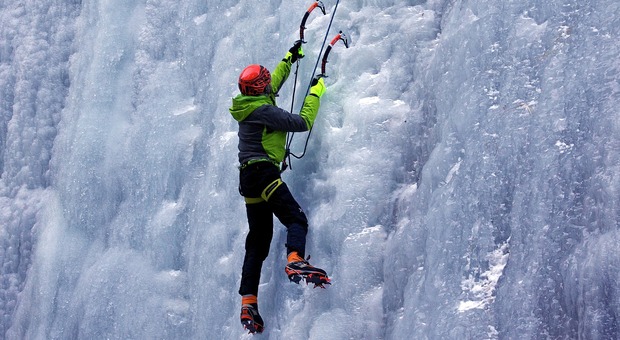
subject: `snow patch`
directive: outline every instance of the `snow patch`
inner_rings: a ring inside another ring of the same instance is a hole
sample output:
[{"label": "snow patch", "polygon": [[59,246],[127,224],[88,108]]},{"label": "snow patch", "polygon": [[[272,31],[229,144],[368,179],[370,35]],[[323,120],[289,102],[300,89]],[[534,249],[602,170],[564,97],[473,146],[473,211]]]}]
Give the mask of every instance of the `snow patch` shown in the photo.
[{"label": "snow patch", "polygon": [[486,256],[487,261],[489,262],[489,269],[478,276],[480,277],[468,277],[461,282],[461,286],[463,293],[467,296],[473,296],[473,298],[468,300],[460,301],[458,311],[462,313],[474,309],[483,309],[488,305],[492,303],[495,299],[494,293],[498,282],[508,261],[509,252],[508,248],[510,239]]},{"label": "snow patch", "polygon": [[204,14],[200,16],[194,18],[193,22],[197,25],[203,24],[207,19],[207,14]]},{"label": "snow patch", "polygon": [[359,104],[362,105],[370,105],[379,103],[381,100],[379,97],[375,96],[371,97],[367,97],[359,99]]},{"label": "snow patch", "polygon": [[555,145],[558,149],[561,154],[571,150],[573,148],[574,144],[568,144],[562,141],[558,140],[559,141],[556,141]]}]

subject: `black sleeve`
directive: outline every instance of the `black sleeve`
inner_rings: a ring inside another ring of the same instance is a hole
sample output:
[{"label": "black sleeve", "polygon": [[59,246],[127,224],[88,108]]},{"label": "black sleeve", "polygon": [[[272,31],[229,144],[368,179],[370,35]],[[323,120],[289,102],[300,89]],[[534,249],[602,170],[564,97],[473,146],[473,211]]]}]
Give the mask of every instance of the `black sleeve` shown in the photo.
[{"label": "black sleeve", "polygon": [[251,119],[261,123],[274,130],[277,131],[298,132],[307,131],[308,129],[306,122],[301,116],[291,113],[276,106],[270,105],[263,105],[255,110],[251,115]]}]

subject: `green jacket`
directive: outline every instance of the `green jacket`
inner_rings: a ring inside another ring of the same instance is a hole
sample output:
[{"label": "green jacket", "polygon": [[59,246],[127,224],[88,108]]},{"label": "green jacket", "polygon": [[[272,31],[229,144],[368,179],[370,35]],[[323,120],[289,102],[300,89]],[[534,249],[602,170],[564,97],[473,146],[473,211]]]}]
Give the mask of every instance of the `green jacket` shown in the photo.
[{"label": "green jacket", "polygon": [[239,124],[239,130],[238,134],[239,140],[239,160],[240,164],[257,159],[269,159],[280,164],[284,159],[285,155],[286,133],[306,131],[313,126],[320,104],[319,96],[311,94],[306,97],[299,115],[293,114],[276,106],[275,95],[289,76],[292,64],[289,57],[281,61],[272,73],[272,93],[268,95],[248,96],[240,94],[232,99],[232,105],[229,110],[231,114]]}]

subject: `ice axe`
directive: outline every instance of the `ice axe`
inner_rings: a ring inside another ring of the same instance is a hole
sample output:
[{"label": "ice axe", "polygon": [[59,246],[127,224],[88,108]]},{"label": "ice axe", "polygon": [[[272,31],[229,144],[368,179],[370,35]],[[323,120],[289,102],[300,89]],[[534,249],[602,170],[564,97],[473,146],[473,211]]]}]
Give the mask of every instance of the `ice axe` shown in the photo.
[{"label": "ice axe", "polygon": [[348,47],[349,49],[349,42],[347,37],[341,30],[331,41],[326,50],[322,58],[321,73],[319,76],[323,77],[327,77],[326,69],[326,65],[328,62],[328,57],[333,47],[338,41],[342,41],[347,49]]},{"label": "ice axe", "polygon": [[300,31],[299,33],[301,42],[305,44],[304,37],[305,25],[308,18],[312,11],[317,7],[322,11],[323,15],[326,15],[326,10],[324,4],[320,1],[317,0],[308,8],[304,15],[300,25]]}]

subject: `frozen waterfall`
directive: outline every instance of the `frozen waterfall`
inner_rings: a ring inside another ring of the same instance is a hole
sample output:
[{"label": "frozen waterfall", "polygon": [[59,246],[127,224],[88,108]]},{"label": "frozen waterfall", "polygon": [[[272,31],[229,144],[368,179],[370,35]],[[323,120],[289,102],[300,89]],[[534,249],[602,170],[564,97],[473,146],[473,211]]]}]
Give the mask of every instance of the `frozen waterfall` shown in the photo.
[{"label": "frozen waterfall", "polygon": [[[620,1],[502,0],[496,2],[432,0],[341,0],[331,30],[347,32],[352,47],[335,49],[330,56],[328,85],[306,155],[282,175],[310,219],[307,250],[316,265],[326,269],[334,283],[326,290],[291,284],[284,273],[286,229],[277,222],[270,255],[264,265],[258,303],[267,327],[263,335],[248,336],[240,326],[238,289],[247,225],[243,201],[237,190],[237,125],[228,112],[240,69],[253,62],[273,68],[297,38],[300,20],[312,1],[174,0],[0,0],[0,338],[17,339],[617,339],[620,332]],[[297,103],[309,81],[330,17],[314,13],[307,22],[305,56],[300,64]],[[280,107],[289,109],[293,84],[292,75],[278,98]],[[304,134],[298,134],[292,151],[303,149]],[[324,0],[329,15],[337,1]]]}]

